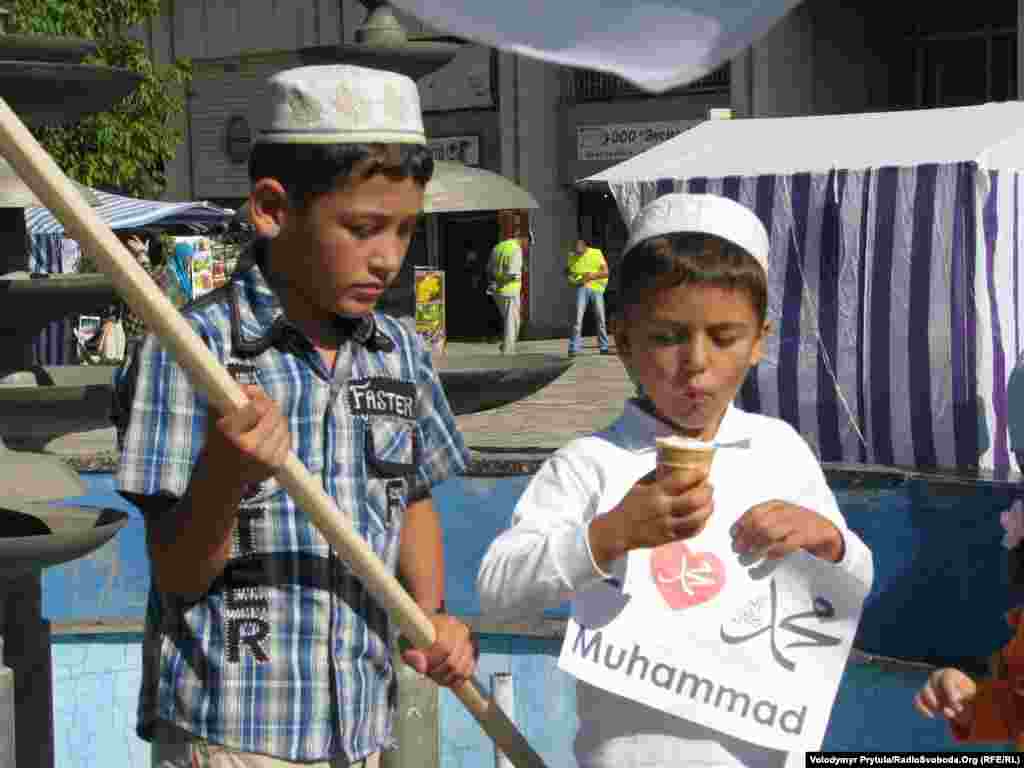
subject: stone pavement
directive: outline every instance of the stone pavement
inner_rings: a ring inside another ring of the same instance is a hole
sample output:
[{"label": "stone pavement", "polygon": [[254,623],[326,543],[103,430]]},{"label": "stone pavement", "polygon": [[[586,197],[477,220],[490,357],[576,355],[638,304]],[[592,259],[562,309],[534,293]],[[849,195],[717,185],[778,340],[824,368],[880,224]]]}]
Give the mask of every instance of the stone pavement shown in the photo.
[{"label": "stone pavement", "polygon": [[[594,337],[584,339],[584,349],[574,360],[572,365],[561,377],[528,398],[493,410],[458,417],[457,422],[469,447],[473,449],[557,449],[573,438],[606,427],[620,414],[624,400],[634,394],[634,388],[617,355],[603,356],[599,354]],[[564,339],[519,342],[517,353],[541,353],[565,357],[568,341]],[[492,353],[500,357],[496,344],[466,343],[453,342],[449,344],[447,355]]]}]

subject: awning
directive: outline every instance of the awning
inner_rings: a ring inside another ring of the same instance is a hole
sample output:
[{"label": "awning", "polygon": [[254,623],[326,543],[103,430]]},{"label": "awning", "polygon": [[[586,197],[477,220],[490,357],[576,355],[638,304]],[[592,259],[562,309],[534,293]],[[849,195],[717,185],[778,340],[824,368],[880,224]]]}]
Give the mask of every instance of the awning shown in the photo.
[{"label": "awning", "polygon": [[[212,205],[205,202],[169,202],[138,199],[95,190],[89,190],[99,199],[95,212],[114,230],[134,229],[156,224],[171,226],[182,224],[212,224],[228,221],[235,214],[233,210]],[[26,227],[29,235],[62,234],[64,230],[63,224],[45,207],[30,207],[25,209]]]},{"label": "awning", "polygon": [[[526,190],[500,175],[484,169],[449,161],[435,161],[433,176],[425,191],[424,214],[478,211],[535,209],[540,205]],[[245,203],[240,209],[238,215],[241,220],[248,221],[249,204]]]},{"label": "awning", "polygon": [[475,211],[536,209],[540,206],[526,190],[500,175],[484,169],[448,161],[436,161],[434,174],[426,189],[424,205],[424,213],[442,213]]}]

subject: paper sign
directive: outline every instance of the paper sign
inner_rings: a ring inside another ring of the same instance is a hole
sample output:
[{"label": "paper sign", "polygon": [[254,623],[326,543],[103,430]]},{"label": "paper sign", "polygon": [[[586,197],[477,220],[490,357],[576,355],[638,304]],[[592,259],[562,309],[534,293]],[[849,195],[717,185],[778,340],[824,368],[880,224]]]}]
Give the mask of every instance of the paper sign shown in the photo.
[{"label": "paper sign", "polygon": [[759,499],[731,500],[717,490],[724,487],[722,481],[716,487],[716,510],[706,530],[692,539],[629,554],[621,587],[603,583],[577,596],[559,661],[560,668],[592,685],[757,745],[784,751],[819,750],[851,647],[868,587],[839,566],[818,559],[801,550],[782,561],[750,561],[734,553],[728,526]]},{"label": "paper sign", "polygon": [[415,275],[416,311],[416,326],[418,332],[432,352],[439,354],[444,353],[446,342],[445,294],[444,272],[439,270],[417,269]]}]

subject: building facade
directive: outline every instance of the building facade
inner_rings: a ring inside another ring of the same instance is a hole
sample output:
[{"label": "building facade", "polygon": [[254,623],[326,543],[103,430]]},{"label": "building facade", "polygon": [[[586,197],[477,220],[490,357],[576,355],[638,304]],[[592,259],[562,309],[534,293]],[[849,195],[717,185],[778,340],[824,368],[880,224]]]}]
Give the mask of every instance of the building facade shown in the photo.
[{"label": "building facade", "polygon": [[[563,336],[569,327],[572,295],[563,273],[568,246],[580,235],[601,246],[613,263],[625,242],[627,232],[611,197],[603,191],[577,187],[577,181],[644,150],[708,118],[712,110],[729,109],[734,119],[955,106],[1019,98],[1021,61],[1018,55],[1024,0],[999,0],[967,6],[941,5],[915,0],[896,5],[852,0],[805,0],[757,43],[702,80],[666,94],[647,95],[615,77],[556,66],[468,44],[449,65],[419,81],[427,131],[436,156],[471,163],[506,176],[527,189],[541,206],[524,217],[524,235],[529,234],[525,337]],[[165,0],[164,13],[144,31],[157,62],[184,56],[193,59],[195,74],[183,127],[185,138],[169,174],[168,199],[205,199],[231,205],[247,196],[248,108],[270,73],[305,63],[303,49],[353,42],[366,11],[356,0]],[[495,213],[428,216],[410,254],[410,262],[446,270],[449,337],[458,339],[489,335],[486,307],[471,279],[473,253],[484,258],[498,237]],[[435,34],[410,17],[399,14],[410,36]]]}]

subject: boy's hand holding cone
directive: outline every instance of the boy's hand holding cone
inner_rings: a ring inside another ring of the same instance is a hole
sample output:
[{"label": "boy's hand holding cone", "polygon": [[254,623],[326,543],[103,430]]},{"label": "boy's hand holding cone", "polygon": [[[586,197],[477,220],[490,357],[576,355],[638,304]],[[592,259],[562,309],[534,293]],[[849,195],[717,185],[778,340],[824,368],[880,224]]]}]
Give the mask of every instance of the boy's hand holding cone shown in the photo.
[{"label": "boy's hand holding cone", "polygon": [[703,530],[712,512],[712,489],[706,482],[716,446],[699,442],[678,444],[670,439],[664,451],[659,440],[658,451],[658,465],[653,483],[648,477],[637,482],[621,502],[609,512],[594,519],[589,527],[589,542],[595,565],[606,571],[613,562],[633,549],[653,548],[675,541],[694,537]]}]

